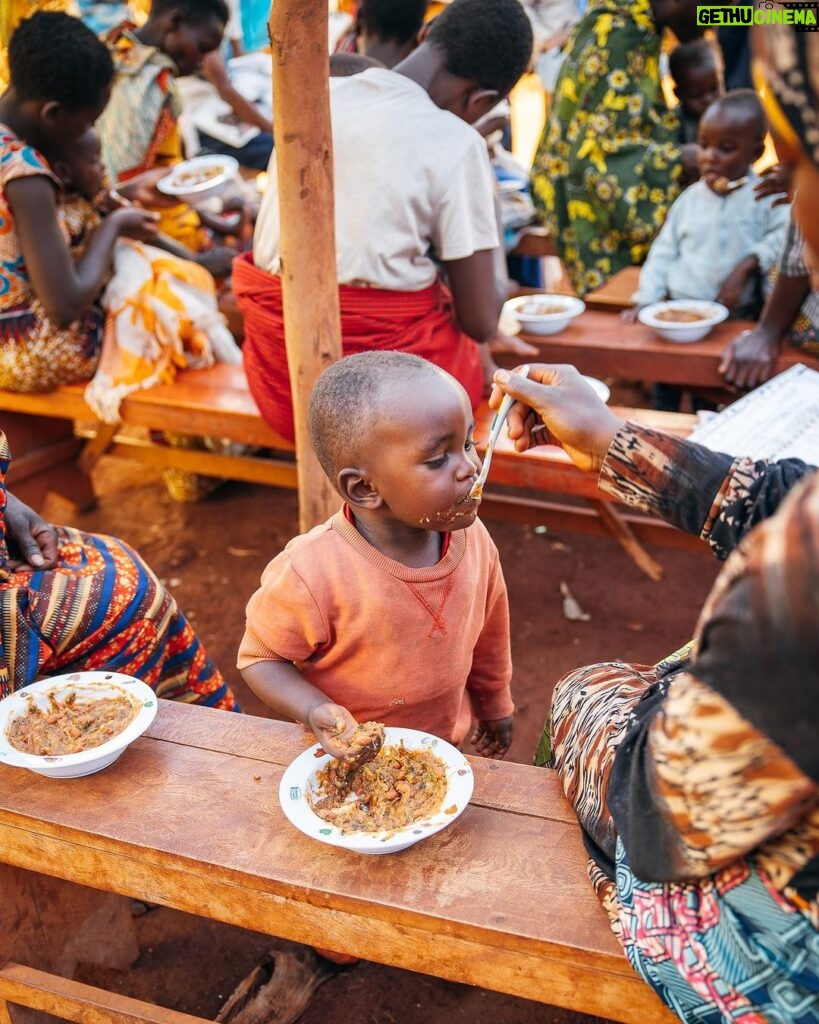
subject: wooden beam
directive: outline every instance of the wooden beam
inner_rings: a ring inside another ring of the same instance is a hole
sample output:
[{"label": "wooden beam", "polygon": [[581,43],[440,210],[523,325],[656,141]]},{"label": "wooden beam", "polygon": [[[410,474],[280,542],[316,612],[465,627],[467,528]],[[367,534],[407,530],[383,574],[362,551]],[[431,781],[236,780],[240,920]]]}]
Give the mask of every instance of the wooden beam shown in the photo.
[{"label": "wooden beam", "polygon": [[328,11],[327,0],[278,0],[272,5],[269,22],[273,67],[273,101],[279,200],[281,268],[285,330],[294,415],[301,529],[302,533],[330,516],[339,507],[340,499],[318,464],[309,441],[307,414],[310,391],[322,370],[342,356],[335,249],[332,149],[329,107]]}]

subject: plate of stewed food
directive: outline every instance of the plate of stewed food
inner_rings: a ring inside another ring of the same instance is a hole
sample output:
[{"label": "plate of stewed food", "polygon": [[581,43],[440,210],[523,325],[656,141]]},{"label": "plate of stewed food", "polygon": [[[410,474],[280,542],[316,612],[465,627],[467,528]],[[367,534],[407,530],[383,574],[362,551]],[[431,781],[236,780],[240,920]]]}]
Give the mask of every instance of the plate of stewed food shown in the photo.
[{"label": "plate of stewed food", "polygon": [[450,743],[421,731],[369,723],[361,724],[361,754],[346,760],[333,758],[319,745],[313,745],[293,760],[283,774],[278,795],[285,815],[296,828],[314,840],[361,854],[386,854],[403,850],[451,825],[464,811],[472,795],[474,780],[471,767],[465,756]]},{"label": "plate of stewed food", "polygon": [[687,343],[701,340],[707,336],[713,328],[728,317],[729,311],[723,304],[712,301],[679,299],[662,301],[645,306],[639,310],[638,317],[639,321],[652,329],[659,337],[672,342]]},{"label": "plate of stewed food", "polygon": [[214,154],[192,158],[174,165],[166,176],[160,179],[156,185],[157,190],[165,195],[177,197],[198,197],[222,188],[227,182],[234,179],[239,169],[238,161],[230,156]]},{"label": "plate of stewed food", "polygon": [[0,763],[25,768],[42,775],[57,778],[79,777],[95,773],[115,761],[129,745],[148,728],[157,713],[157,699],[153,690],[139,679],[121,673],[99,670],[72,673],[41,680],[19,690],[0,701]]}]

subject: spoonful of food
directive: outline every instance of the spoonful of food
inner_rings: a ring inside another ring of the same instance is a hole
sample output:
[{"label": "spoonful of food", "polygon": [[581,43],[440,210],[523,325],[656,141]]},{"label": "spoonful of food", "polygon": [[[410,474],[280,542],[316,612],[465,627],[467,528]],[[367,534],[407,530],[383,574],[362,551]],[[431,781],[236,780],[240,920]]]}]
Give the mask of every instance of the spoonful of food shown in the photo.
[{"label": "spoonful of food", "polygon": [[[486,481],[494,448],[510,409],[515,400],[511,395],[505,395],[493,419],[489,437],[486,447],[482,467],[479,475],[469,492],[469,499],[477,500],[482,497],[484,485]],[[516,371],[521,377],[527,377],[530,369],[529,365],[525,365]]]},{"label": "spoonful of food", "polygon": [[711,184],[712,190],[719,195],[726,195],[744,186],[748,180],[747,176],[732,180],[724,176],[717,176]]}]

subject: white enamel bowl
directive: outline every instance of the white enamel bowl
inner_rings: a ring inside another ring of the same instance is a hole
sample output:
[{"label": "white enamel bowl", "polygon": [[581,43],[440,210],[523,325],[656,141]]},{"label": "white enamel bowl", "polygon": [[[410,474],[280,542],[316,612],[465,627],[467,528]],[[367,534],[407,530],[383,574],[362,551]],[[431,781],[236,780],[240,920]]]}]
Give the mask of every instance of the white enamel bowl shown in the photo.
[{"label": "white enamel bowl", "polygon": [[[505,305],[504,310],[517,321],[524,332],[536,335],[551,335],[565,329],[572,319],[580,315],[585,309],[585,304],[577,297],[557,294],[532,294],[509,300]],[[534,310],[539,306],[555,307],[555,311],[548,313],[538,313]]]},{"label": "white enamel bowl", "polygon": [[[200,156],[175,164],[166,176],[160,179],[156,185],[158,191],[168,196],[177,197],[181,200],[192,201],[216,194],[223,189],[226,184],[235,178],[239,170],[238,160],[230,156],[215,154]],[[192,185],[190,176],[194,176],[207,168],[219,169],[217,173]]]},{"label": "white enamel bowl", "polygon": [[[154,719],[157,709],[157,698],[152,689],[140,680],[120,673],[97,670],[86,672],[80,672],[48,678],[29,685],[0,701],[0,763],[28,769],[42,775],[55,778],[72,778],[92,774],[106,767],[118,758],[131,742],[143,733]],[[18,750],[9,743],[7,731],[13,719],[27,711],[31,702],[45,710],[49,705],[49,695],[60,701],[72,690],[77,691],[77,701],[126,695],[136,705],[137,713],[125,729],[102,744],[79,753],[43,756],[28,754]]]},{"label": "white enamel bowl", "polygon": [[[724,321],[729,316],[729,310],[720,303],[701,300],[680,300],[663,301],[645,306],[639,312],[638,317],[639,321],[649,327],[662,339],[678,343],[690,343],[704,339],[716,325]],[[676,323],[672,321],[658,320],[656,314],[663,310],[689,310],[700,314],[704,318],[693,322],[682,322]]]},{"label": "white enamel bowl", "polygon": [[331,759],[317,744],[303,752],[286,769],[280,782],[279,797],[282,808],[289,821],[307,836],[327,844],[362,854],[385,854],[400,851],[440,831],[456,820],[466,807],[472,794],[474,782],[472,769],[464,755],[446,741],[417,730],[387,727],[384,746],[403,744],[406,749],[429,749],[443,761],[446,767],[447,788],[439,813],[399,829],[386,832],[346,832],[315,814],[309,805],[308,796],[315,789],[317,772],[326,766]]}]

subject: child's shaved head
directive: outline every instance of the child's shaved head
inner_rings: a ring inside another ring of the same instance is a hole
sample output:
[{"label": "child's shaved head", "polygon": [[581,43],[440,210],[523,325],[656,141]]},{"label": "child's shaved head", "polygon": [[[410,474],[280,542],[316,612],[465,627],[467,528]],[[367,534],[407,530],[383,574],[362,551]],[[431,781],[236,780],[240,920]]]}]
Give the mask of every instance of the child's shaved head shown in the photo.
[{"label": "child's shaved head", "polygon": [[728,121],[749,131],[755,141],[764,139],[767,128],[767,121],[759,98],[753,89],[737,89],[729,92],[715,101],[708,108],[705,115],[711,118],[719,116],[724,118]]},{"label": "child's shaved head", "polygon": [[311,394],[309,409],[309,427],[312,443],[320,464],[330,480],[336,486],[339,469],[359,463],[364,446],[371,438],[373,426],[378,418],[384,393],[396,384],[404,383],[418,393],[419,401],[423,401],[423,380],[441,377],[441,371],[431,363],[415,355],[393,351],[369,351],[345,357],[332,365],[321,374]]}]

